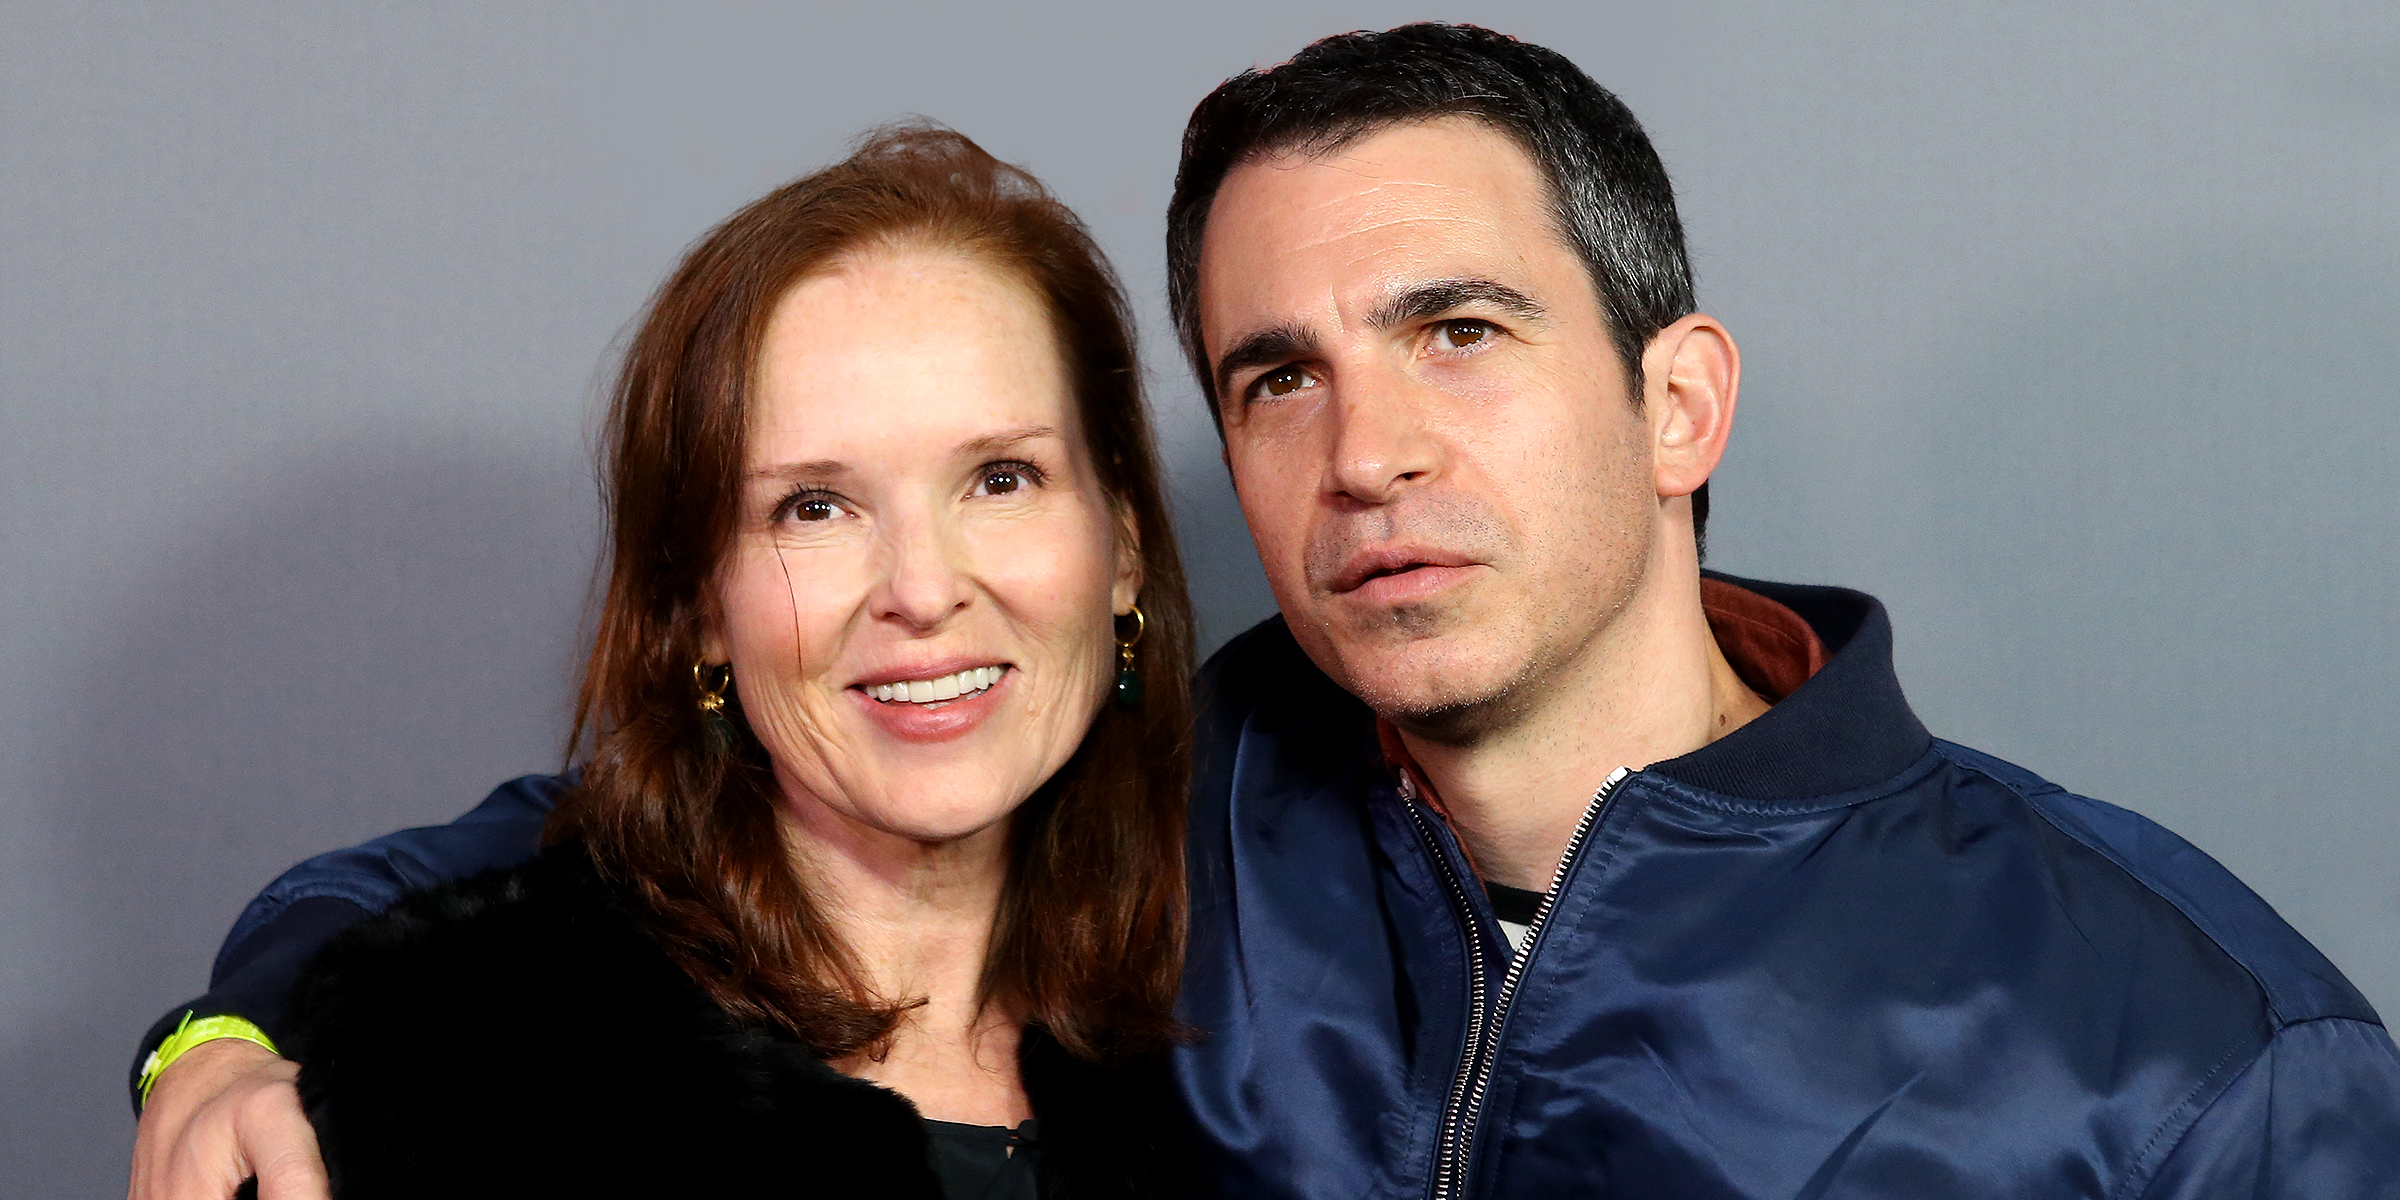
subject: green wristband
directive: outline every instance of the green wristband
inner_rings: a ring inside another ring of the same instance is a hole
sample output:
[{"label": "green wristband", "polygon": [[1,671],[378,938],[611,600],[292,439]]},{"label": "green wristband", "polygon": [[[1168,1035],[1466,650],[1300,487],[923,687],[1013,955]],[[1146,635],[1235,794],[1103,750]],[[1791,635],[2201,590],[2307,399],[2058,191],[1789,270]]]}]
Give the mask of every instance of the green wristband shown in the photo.
[{"label": "green wristband", "polygon": [[141,1098],[145,1104],[157,1077],[177,1059],[195,1046],[208,1041],[227,1038],[252,1042],[272,1053],[279,1053],[271,1038],[254,1023],[237,1016],[222,1015],[196,1018],[188,1009],[178,1027],[145,1060],[138,1082]]}]

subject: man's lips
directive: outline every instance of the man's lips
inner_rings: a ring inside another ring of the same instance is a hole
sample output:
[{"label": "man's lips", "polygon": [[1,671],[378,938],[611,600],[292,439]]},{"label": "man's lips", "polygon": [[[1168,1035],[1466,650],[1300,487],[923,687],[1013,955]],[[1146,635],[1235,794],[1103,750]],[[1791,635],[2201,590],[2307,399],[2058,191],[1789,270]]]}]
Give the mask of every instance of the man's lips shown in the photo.
[{"label": "man's lips", "polygon": [[1338,596],[1356,592],[1379,580],[1423,572],[1428,574],[1427,583],[1433,582],[1433,577],[1454,577],[1459,569],[1479,565],[1466,556],[1434,548],[1403,546],[1360,551],[1348,557],[1330,581],[1329,591]]}]

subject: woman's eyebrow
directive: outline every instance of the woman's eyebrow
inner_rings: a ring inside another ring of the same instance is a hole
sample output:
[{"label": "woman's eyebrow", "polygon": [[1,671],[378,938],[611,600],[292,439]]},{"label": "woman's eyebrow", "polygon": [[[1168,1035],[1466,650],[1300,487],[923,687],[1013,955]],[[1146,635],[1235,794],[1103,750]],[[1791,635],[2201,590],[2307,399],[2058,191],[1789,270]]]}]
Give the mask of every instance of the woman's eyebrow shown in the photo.
[{"label": "woman's eyebrow", "polygon": [[1547,313],[1542,305],[1519,290],[1496,281],[1480,278],[1458,278],[1417,283],[1391,296],[1368,315],[1368,322],[1373,328],[1388,329],[1479,303],[1524,320],[1540,321]]},{"label": "woman's eyebrow", "polygon": [[1064,437],[1057,428],[1048,426],[1027,426],[1016,429],[988,434],[970,439],[960,444],[957,452],[962,456],[975,456],[998,453],[1031,440]]},{"label": "woman's eyebrow", "polygon": [[[763,480],[821,482],[832,481],[851,472],[850,464],[832,458],[766,465],[749,472],[745,478]],[[978,436],[961,443],[956,452],[961,457],[996,454],[1029,441],[1047,438],[1064,439],[1057,427],[1040,425],[1022,427]]]},{"label": "woman's eyebrow", "polygon": [[764,466],[747,473],[747,478],[753,479],[821,481],[841,476],[848,471],[848,465],[837,460],[824,459]]}]

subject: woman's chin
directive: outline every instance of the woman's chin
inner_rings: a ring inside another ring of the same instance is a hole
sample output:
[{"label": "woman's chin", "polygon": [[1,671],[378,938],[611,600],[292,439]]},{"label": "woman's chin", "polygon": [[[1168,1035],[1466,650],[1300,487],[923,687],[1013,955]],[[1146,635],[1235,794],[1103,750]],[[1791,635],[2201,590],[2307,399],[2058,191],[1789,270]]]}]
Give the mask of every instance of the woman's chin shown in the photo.
[{"label": "woman's chin", "polygon": [[875,822],[885,833],[928,848],[969,842],[981,835],[1003,827],[1018,805],[997,798],[981,804],[963,804],[941,811],[927,811],[923,805],[913,806],[910,811],[888,812]]},{"label": "woman's chin", "polygon": [[787,819],[831,841],[891,839],[929,845],[967,840],[1001,825],[1038,789],[1039,781],[1029,778],[1038,768],[1011,754],[999,760],[989,755],[959,755],[946,762],[926,762],[923,755],[900,755],[874,762],[850,760],[848,768],[811,779],[812,773],[786,777],[783,805]]}]

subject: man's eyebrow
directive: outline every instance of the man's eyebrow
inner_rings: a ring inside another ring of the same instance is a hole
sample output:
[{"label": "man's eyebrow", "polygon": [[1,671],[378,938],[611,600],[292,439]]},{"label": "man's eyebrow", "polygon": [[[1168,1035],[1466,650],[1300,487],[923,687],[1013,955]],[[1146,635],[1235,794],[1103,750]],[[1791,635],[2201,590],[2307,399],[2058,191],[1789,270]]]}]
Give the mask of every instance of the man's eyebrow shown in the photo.
[{"label": "man's eyebrow", "polygon": [[1299,325],[1285,324],[1255,331],[1238,341],[1220,359],[1214,372],[1217,395],[1222,398],[1229,389],[1232,377],[1240,371],[1254,367],[1274,365],[1291,358],[1312,354],[1318,349],[1318,342],[1314,333]]},{"label": "man's eyebrow", "polygon": [[1425,282],[1408,287],[1386,300],[1368,315],[1368,324],[1379,329],[1389,329],[1477,303],[1526,320],[1540,320],[1547,314],[1543,306],[1526,294],[1493,280],[1478,278],[1460,278]]}]

